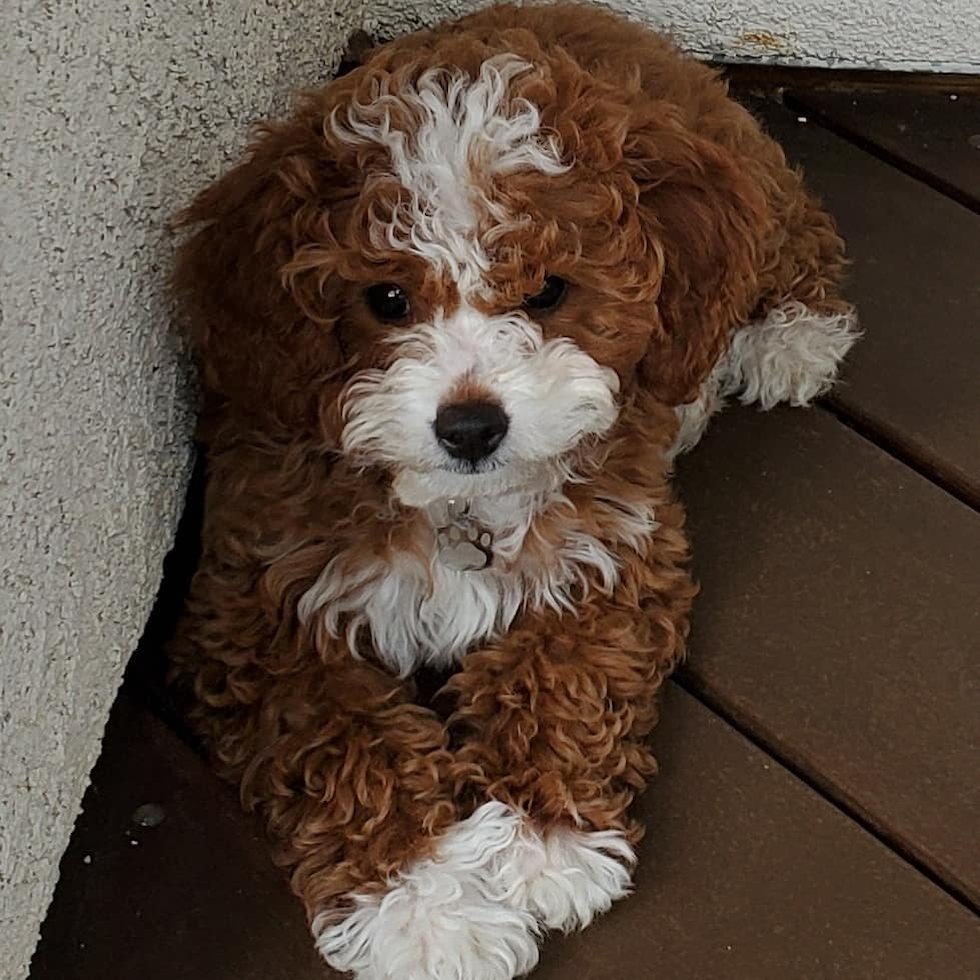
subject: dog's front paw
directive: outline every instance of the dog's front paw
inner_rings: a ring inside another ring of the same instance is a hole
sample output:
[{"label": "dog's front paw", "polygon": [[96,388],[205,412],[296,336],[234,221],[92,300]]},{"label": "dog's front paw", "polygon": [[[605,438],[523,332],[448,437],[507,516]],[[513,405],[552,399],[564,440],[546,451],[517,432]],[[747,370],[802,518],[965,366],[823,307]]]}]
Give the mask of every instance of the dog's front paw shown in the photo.
[{"label": "dog's front paw", "polygon": [[543,926],[566,933],[587,927],[596,916],[609,910],[612,904],[629,893],[631,885],[631,871],[636,859],[632,847],[621,833],[613,831],[581,831],[569,828],[558,828],[543,835],[526,826],[519,840],[512,849],[504,875],[511,883],[512,900],[532,913]]},{"label": "dog's front paw", "polygon": [[407,868],[384,892],[352,897],[356,908],[342,918],[324,913],[313,925],[319,952],[334,969],[352,973],[357,980],[507,980],[527,973],[536,965],[538,928],[534,915],[511,900],[499,873],[501,860],[517,840],[522,818],[503,804],[488,803],[439,839],[434,855]]},{"label": "dog's front paw", "polygon": [[412,882],[403,882],[385,894],[378,903],[365,903],[344,919],[319,931],[316,945],[328,964],[338,970],[352,973],[356,980],[511,980],[532,970],[538,958],[534,917],[499,902],[490,902],[433,866],[426,868],[413,869]]}]

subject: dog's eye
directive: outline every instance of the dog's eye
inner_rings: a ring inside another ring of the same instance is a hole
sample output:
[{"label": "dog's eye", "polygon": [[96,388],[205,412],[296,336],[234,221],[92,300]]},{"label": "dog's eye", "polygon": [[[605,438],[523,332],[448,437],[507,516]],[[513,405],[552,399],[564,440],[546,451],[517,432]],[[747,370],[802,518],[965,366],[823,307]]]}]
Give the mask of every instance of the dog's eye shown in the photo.
[{"label": "dog's eye", "polygon": [[538,312],[552,310],[559,306],[566,296],[568,284],[565,280],[558,276],[550,275],[545,278],[542,290],[534,295],[525,297],[524,305],[527,309]]},{"label": "dog's eye", "polygon": [[370,286],[366,291],[366,301],[372,313],[380,320],[386,322],[397,322],[406,320],[411,311],[411,307],[407,292],[400,286],[390,283],[380,283]]}]

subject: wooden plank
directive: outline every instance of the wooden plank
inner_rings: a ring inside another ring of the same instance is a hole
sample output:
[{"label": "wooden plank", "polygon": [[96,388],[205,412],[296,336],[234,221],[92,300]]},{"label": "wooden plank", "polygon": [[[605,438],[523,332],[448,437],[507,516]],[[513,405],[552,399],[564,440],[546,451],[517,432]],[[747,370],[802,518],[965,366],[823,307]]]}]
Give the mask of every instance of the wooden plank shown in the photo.
[{"label": "wooden plank", "polygon": [[713,422],[705,441],[680,464],[681,493],[688,506],[696,572],[704,587],[695,608],[691,659],[684,677],[710,700],[855,813],[880,830],[970,901],[980,899],[980,852],[976,845],[980,796],[977,770],[980,718],[980,606],[977,601],[980,519],[973,511],[864,440],[823,410],[784,410],[766,414],[739,409]]},{"label": "wooden plank", "polygon": [[834,89],[792,86],[784,94],[784,100],[795,111],[803,113],[939,190],[975,211],[980,212],[980,92],[947,91],[942,88]]},{"label": "wooden plank", "polygon": [[[649,826],[635,895],[579,937],[549,939],[537,977],[546,980],[622,980],[751,977],[756,980],[834,976],[897,980],[935,976],[950,980],[971,976],[969,952],[980,936],[976,923],[961,907],[678,688],[670,690],[656,744],[663,771],[640,805]],[[115,713],[84,813],[64,862],[62,878],[30,980],[106,980],[117,977],[169,980],[301,980],[334,976],[314,958],[299,907],[269,862],[265,845],[227,791],[158,722],[124,703]],[[135,832],[131,826],[131,811],[146,800],[161,801],[168,817],[159,828]]]},{"label": "wooden plank", "polygon": [[836,216],[854,262],[847,294],[857,304],[865,337],[850,353],[841,383],[831,398],[834,406],[890,447],[975,506],[980,505],[980,258],[980,217],[812,123],[801,124],[782,106],[757,102],[750,105],[784,146],[790,159],[804,167],[808,184]]},{"label": "wooden plank", "polygon": [[975,978],[980,927],[969,913],[680,689],[669,690],[663,720],[654,737],[662,770],[640,805],[648,826],[634,893],[582,934],[548,943],[534,980],[700,980],[815,980],[833,977],[866,980],[963,980]]},{"label": "wooden plank", "polygon": [[768,63],[730,62],[709,61],[723,73],[734,91],[772,93],[778,90],[826,89],[843,90],[878,90],[909,89],[941,91],[947,93],[980,93],[980,76],[960,73],[925,72],[901,72],[881,70],[809,67],[798,65],[781,65]]},{"label": "wooden plank", "polygon": [[[200,759],[157,720],[124,697],[116,704],[69,849],[62,860],[60,879],[33,962],[30,980],[176,980],[322,980],[340,976],[326,969],[314,951],[300,903],[293,897],[281,872],[272,865],[261,831],[241,813],[234,792],[211,774]],[[159,827],[140,830],[131,820],[136,809],[147,802],[162,805],[166,817]]]}]

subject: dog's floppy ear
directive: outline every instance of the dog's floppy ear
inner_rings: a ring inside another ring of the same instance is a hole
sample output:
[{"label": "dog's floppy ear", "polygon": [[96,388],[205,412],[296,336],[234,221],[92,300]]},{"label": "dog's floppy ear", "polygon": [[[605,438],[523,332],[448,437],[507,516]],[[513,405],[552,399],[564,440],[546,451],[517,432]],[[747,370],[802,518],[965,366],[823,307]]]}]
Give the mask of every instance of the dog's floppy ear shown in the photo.
[{"label": "dog's floppy ear", "polygon": [[333,241],[329,226],[329,188],[337,183],[320,130],[308,120],[299,119],[264,127],[250,146],[245,159],[201,193],[172,223],[176,229],[198,226],[179,249],[174,275],[175,289],[190,323],[191,339],[206,396],[230,402],[244,410],[259,409],[293,425],[316,412],[309,395],[318,379],[338,369],[341,357],[328,314],[313,318],[292,289],[286,269],[301,247],[315,241],[323,252]]},{"label": "dog's floppy ear", "polygon": [[640,195],[640,216],[649,249],[656,254],[662,274],[658,303],[659,323],[639,370],[641,381],[664,403],[675,405],[692,401],[727,344],[731,329],[747,317],[756,301],[760,251],[769,221],[766,200],[757,180],[722,145],[688,131],[671,109],[653,107],[645,119],[633,121],[624,150]]}]

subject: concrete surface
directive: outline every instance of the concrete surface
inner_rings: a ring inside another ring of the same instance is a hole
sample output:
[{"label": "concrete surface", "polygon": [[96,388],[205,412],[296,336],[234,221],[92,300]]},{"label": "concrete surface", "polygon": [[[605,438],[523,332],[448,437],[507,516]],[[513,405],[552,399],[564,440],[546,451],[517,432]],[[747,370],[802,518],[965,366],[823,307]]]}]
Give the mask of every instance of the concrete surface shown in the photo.
[{"label": "concrete surface", "polygon": [[[0,369],[0,636],[0,980],[23,978],[126,658],[135,646],[159,583],[161,561],[170,543],[190,462],[190,393],[186,364],[169,326],[172,319],[163,283],[172,248],[164,219],[239,152],[249,120],[282,111],[292,90],[328,78],[351,29],[360,25],[386,37],[478,6],[438,0],[267,0],[261,4],[219,0],[76,0],[61,4],[12,0],[0,46],[2,86],[0,313],[4,348]],[[973,0],[848,0],[731,0],[616,0],[613,6],[674,33],[683,47],[706,57],[854,67],[980,71],[980,6]]]}]

